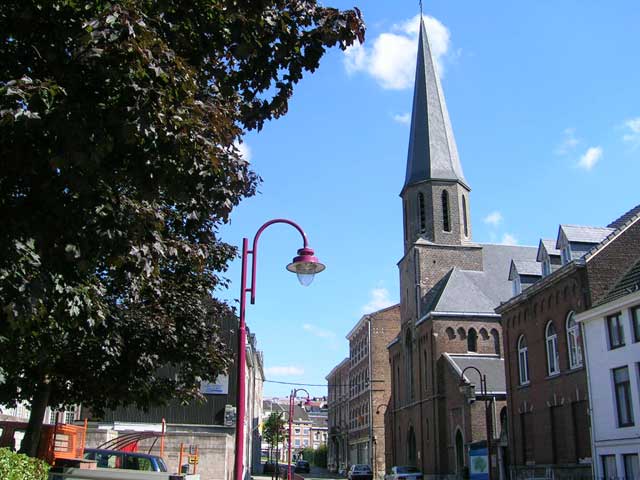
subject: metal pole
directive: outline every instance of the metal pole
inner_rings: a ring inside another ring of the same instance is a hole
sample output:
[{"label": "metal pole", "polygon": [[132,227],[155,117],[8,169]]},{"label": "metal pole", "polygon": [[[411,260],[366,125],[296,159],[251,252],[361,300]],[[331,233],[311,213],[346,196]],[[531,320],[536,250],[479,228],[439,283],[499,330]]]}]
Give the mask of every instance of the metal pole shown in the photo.
[{"label": "metal pole", "polygon": [[492,424],[491,405],[491,401],[488,397],[487,387],[486,382],[486,375],[481,375],[481,389],[485,398],[485,413],[486,421],[487,439],[488,461],[488,479],[491,480],[492,476],[492,454],[491,450],[492,444]]},{"label": "metal pole", "polygon": [[289,414],[289,423],[288,446],[288,469],[287,480],[291,480],[291,460],[292,454],[291,450],[292,440],[292,428],[293,406],[293,401],[295,393],[294,394],[295,390],[292,390],[290,395]]},{"label": "metal pole", "polygon": [[235,448],[236,452],[235,465],[235,476],[236,480],[243,480],[244,448],[245,394],[246,368],[246,330],[245,319],[247,283],[247,257],[251,253],[248,249],[248,239],[243,237],[241,279],[240,314],[238,336],[238,362],[237,375],[236,435]]}]

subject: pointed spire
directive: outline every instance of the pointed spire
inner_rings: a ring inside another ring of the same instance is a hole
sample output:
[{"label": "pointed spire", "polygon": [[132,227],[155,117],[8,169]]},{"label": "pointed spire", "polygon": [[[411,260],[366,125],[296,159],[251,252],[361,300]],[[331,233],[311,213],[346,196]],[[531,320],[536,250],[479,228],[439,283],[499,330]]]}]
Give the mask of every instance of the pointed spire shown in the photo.
[{"label": "pointed spire", "polygon": [[423,19],[421,15],[412,116],[406,175],[404,187],[428,180],[447,180],[458,181],[468,188],[462,170],[452,129],[439,78],[436,71],[435,61],[432,55]]}]

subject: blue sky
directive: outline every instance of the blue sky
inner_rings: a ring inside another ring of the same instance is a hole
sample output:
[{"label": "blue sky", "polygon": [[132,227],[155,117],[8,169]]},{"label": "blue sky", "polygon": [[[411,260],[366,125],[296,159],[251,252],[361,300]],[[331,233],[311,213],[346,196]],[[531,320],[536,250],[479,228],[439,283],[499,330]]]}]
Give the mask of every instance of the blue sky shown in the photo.
[{"label": "blue sky", "polygon": [[[578,0],[514,2],[426,1],[427,29],[440,66],[443,86],[464,173],[472,189],[470,205],[474,242],[536,244],[541,237],[556,238],[558,223],[605,225],[639,202],[640,154],[640,3],[635,0]],[[284,268],[301,245],[300,237],[292,227],[277,225],[266,230],[260,240],[256,304],[247,307],[247,322],[264,353],[267,380],[322,384],[327,373],[349,353],[345,335],[364,313],[395,303],[398,298],[397,262],[402,256],[402,223],[400,193],[404,178],[415,63],[417,2],[366,1],[358,2],[368,26],[366,44],[345,54],[336,48],[327,54],[318,70],[304,78],[293,95],[288,115],[267,125],[262,132],[247,134],[243,148],[255,171],[264,179],[257,196],[244,201],[233,213],[231,224],[222,228],[223,239],[239,246],[244,235],[251,239],[260,225],[269,219],[283,217],[297,221],[307,233],[312,248],[328,268],[306,289]],[[217,294],[232,301],[239,298],[240,260],[229,268],[230,289]],[[265,383],[265,396],[288,394],[291,387]],[[348,9],[354,4],[332,0],[331,5]],[[326,388],[309,388],[313,395],[325,394]]]}]

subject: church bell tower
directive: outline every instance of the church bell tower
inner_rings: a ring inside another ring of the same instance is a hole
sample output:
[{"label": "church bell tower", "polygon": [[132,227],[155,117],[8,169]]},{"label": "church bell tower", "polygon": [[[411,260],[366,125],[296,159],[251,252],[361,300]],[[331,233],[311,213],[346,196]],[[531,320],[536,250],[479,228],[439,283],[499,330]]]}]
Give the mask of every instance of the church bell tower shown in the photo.
[{"label": "church bell tower", "polygon": [[431,50],[423,19],[421,17],[409,145],[405,182],[400,195],[403,201],[404,227],[404,250],[406,253],[419,238],[442,245],[462,245],[471,243],[471,234],[469,194],[470,190],[464,177],[442,89]]}]

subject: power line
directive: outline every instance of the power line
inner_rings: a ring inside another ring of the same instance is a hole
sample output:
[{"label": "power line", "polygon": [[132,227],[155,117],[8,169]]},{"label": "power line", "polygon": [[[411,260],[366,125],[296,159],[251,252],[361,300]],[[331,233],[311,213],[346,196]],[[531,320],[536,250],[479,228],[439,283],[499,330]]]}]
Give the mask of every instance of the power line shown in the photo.
[{"label": "power line", "polygon": [[[341,384],[317,384],[303,383],[289,382],[270,380],[265,379],[264,382],[296,386],[301,386],[324,387],[344,387],[349,388],[355,385]],[[370,383],[379,383],[384,382],[384,380],[371,380]],[[365,382],[365,387],[369,387],[369,382]]]}]

